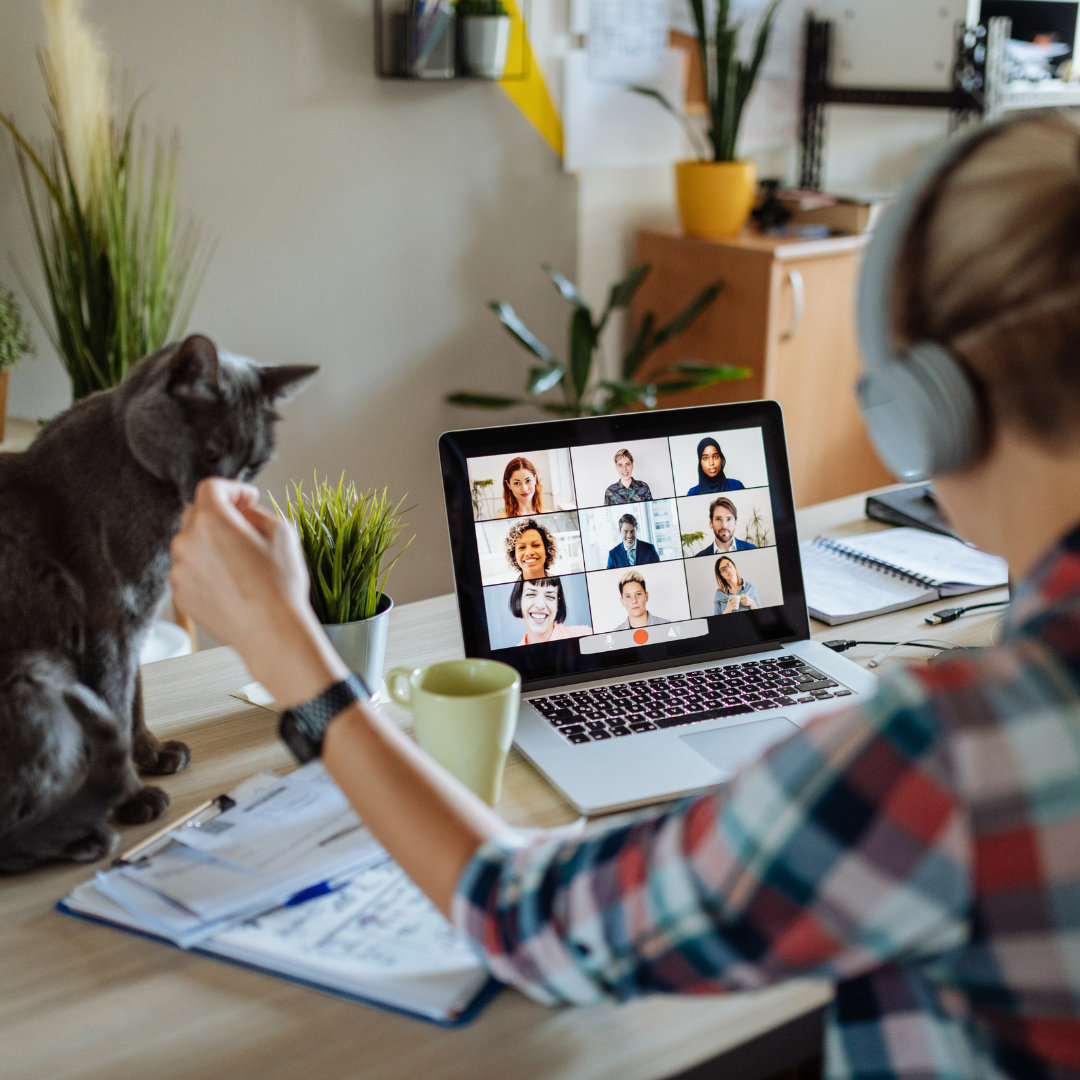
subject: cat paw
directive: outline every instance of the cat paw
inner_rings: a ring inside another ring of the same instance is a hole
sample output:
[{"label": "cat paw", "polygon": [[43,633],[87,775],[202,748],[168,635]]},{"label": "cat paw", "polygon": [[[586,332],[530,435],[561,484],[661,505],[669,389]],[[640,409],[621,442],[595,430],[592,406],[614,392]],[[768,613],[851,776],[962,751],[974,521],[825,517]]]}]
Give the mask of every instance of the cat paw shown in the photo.
[{"label": "cat paw", "polygon": [[182,771],[187,768],[191,760],[191,751],[186,744],[177,740],[170,740],[163,743],[153,738],[142,741],[137,739],[132,755],[136,766],[140,772],[155,775],[169,775]]},{"label": "cat paw", "polygon": [[113,812],[117,821],[126,824],[143,824],[161,817],[168,808],[170,801],[169,796],[161,789],[151,786],[144,786],[128,799],[118,805]]},{"label": "cat paw", "polygon": [[93,826],[87,833],[65,844],[60,853],[60,857],[70,861],[83,862],[93,862],[108,856],[117,848],[118,837],[114,830],[102,824]]}]

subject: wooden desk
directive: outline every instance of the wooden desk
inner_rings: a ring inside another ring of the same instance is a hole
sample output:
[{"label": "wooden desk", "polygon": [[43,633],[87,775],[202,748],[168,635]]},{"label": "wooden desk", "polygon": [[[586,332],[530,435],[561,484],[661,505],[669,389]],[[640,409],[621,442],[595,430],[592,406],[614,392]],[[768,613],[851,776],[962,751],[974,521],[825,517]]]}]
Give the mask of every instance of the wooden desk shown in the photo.
[{"label": "wooden desk", "polygon": [[[655,997],[621,1005],[551,1009],[534,1004],[513,990],[503,990],[472,1024],[454,1031],[329,996],[271,977],[59,914],[52,905],[95,868],[63,865],[0,881],[0,1074],[7,1080],[67,1080],[74,1077],[107,1080],[183,1080],[337,1078],[475,1080],[488,1077],[543,1078],[550,1080],[642,1080],[679,1075],[723,1053],[741,1053],[782,1024],[798,1025],[830,999],[829,985],[805,980],[760,993],[711,998]],[[191,769],[161,782],[172,798],[172,817],[262,769],[287,772],[293,763],[275,737],[276,717],[228,695],[249,679],[232,650],[214,649],[144,667],[147,716],[158,735],[185,738],[194,750]],[[447,596],[398,607],[393,614],[386,666],[460,656],[461,645],[453,599]],[[510,758],[500,811],[512,823],[546,826],[569,822],[574,814],[516,752]],[[837,628],[817,626],[815,636],[894,639],[923,633],[921,608]],[[800,517],[802,534],[868,530],[859,496],[808,509]],[[769,1066],[729,1063],[727,1074],[746,1080],[771,1073],[798,1060],[798,1047],[781,1038],[768,1040]],[[936,632],[970,644],[986,643],[999,613],[975,613]],[[127,847],[156,826],[124,829],[122,844]],[[880,650],[869,646],[851,653],[866,658]],[[403,725],[405,713],[386,705]],[[1003,597],[1004,589],[978,598]]]}]

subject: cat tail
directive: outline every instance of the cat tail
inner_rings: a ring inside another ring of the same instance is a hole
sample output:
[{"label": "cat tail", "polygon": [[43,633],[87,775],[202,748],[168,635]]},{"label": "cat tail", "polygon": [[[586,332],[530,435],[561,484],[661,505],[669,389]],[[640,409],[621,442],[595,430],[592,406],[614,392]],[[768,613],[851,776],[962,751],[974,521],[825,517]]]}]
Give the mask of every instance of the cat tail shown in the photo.
[{"label": "cat tail", "polygon": [[0,757],[0,872],[16,870],[53,858],[81,858],[87,838],[94,840],[87,851],[115,844],[115,834],[102,826],[107,811],[130,793],[131,777],[128,742],[114,713],[94,691],[77,681],[69,664],[41,653],[20,656],[0,677],[0,735],[5,751]]}]

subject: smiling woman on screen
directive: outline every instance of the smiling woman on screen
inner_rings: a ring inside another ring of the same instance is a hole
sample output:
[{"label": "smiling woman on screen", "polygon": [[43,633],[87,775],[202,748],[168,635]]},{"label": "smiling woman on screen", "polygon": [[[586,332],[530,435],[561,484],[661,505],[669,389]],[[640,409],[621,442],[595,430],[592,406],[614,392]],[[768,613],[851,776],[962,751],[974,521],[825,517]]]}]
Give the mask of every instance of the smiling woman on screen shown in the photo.
[{"label": "smiling woman on screen", "polygon": [[513,569],[519,571],[523,579],[537,579],[545,576],[555,562],[557,551],[557,544],[554,537],[547,528],[533,519],[529,518],[516,522],[508,531],[506,539],[506,551],[508,562]]},{"label": "smiling woman on screen", "polygon": [[527,580],[516,582],[509,599],[509,608],[514,617],[523,620],[526,629],[523,638],[515,644],[521,646],[583,636],[592,632],[589,625],[565,625],[567,607],[562,583],[559,577],[544,577],[537,580]]}]

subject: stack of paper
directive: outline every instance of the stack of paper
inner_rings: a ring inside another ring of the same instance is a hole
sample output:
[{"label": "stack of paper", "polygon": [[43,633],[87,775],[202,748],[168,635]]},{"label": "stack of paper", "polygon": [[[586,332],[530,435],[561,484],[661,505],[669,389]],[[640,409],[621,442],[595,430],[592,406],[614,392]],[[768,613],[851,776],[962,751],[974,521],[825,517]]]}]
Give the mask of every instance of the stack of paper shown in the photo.
[{"label": "stack of paper", "polygon": [[199,825],[181,825],[167,833],[158,849],[114,865],[61,901],[60,909],[159,936],[178,945],[241,962],[322,988],[448,1023],[460,1022],[479,1005],[489,978],[474,952],[380,847],[317,761],[284,778],[258,776],[232,793],[236,805]]}]

